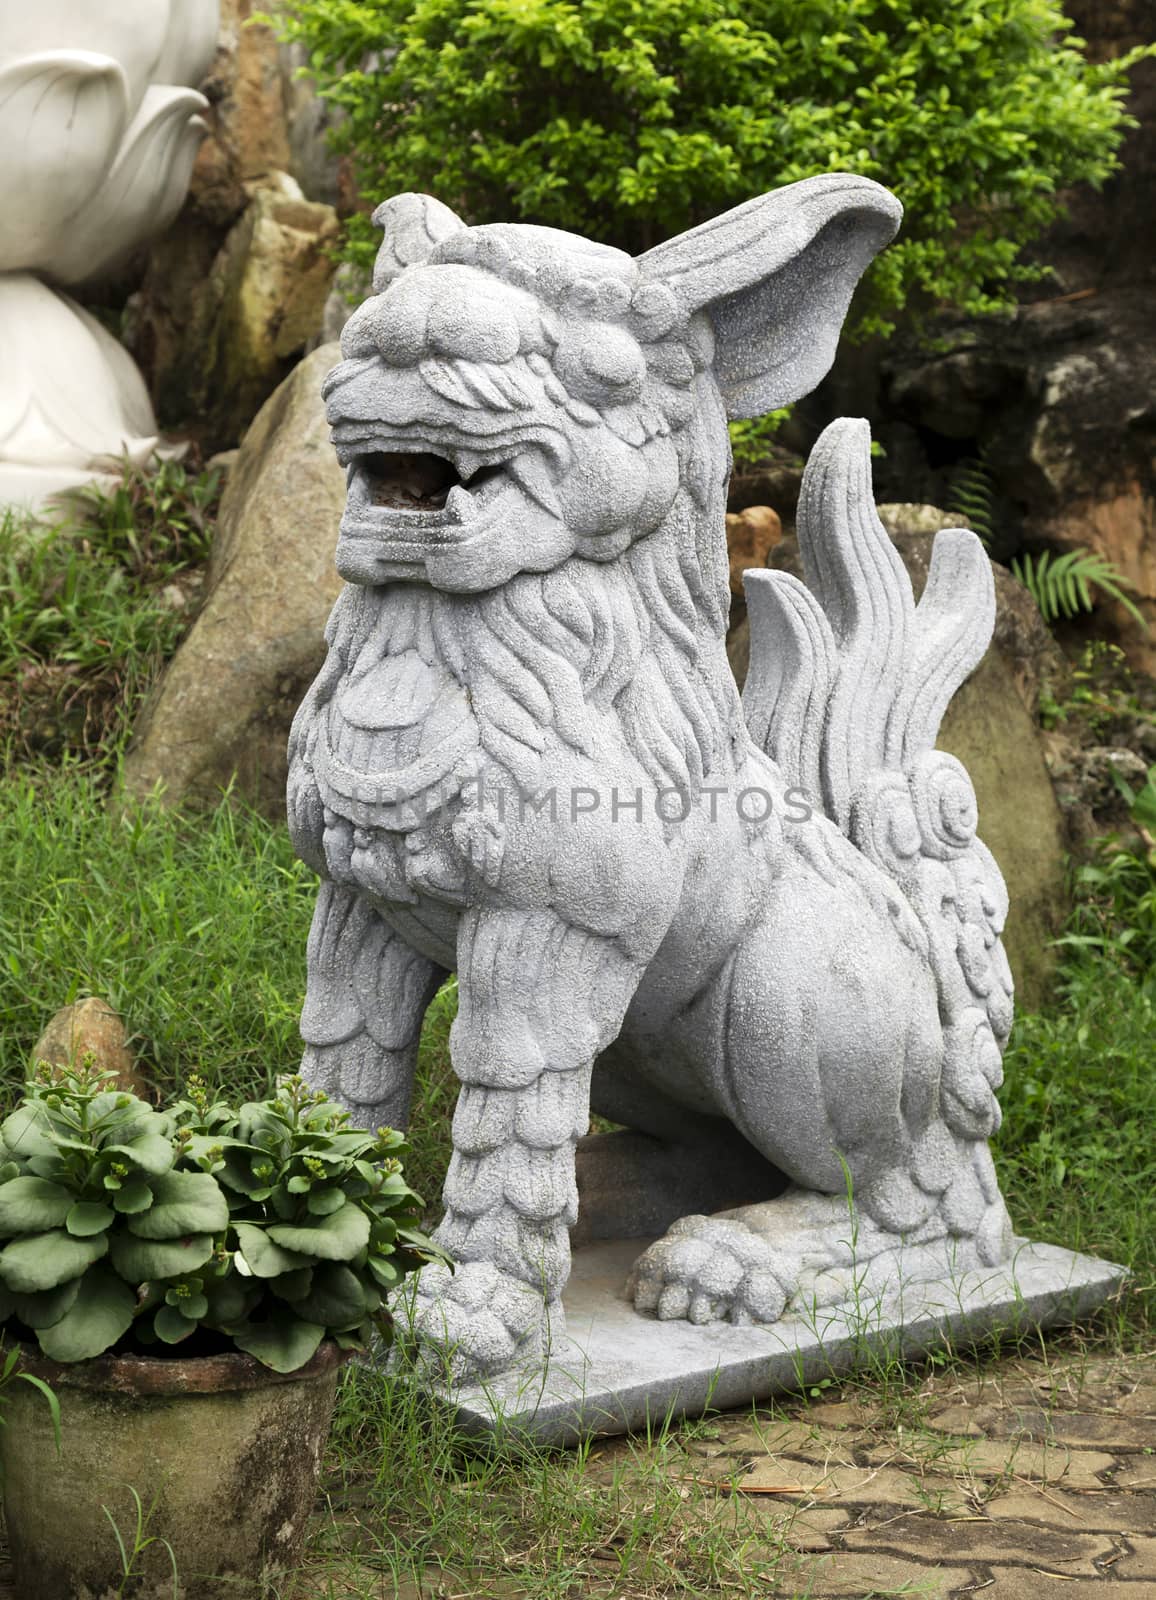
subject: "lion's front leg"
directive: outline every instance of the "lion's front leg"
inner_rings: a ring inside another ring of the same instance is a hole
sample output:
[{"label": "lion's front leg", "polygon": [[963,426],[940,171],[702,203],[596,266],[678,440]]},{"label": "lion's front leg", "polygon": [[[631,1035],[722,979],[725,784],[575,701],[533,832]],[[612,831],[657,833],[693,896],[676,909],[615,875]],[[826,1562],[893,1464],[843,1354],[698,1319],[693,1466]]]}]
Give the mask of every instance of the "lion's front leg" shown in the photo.
[{"label": "lion's front leg", "polygon": [[320,888],[308,945],[308,984],[300,1028],[305,1047],[301,1070],[306,1081],[346,1105],[359,1123],[406,1127],[422,1022],[428,1005],[445,974],[423,956],[411,949],[362,897],[348,887],[323,880]]},{"label": "lion's front leg", "polygon": [[590,1074],[596,1054],[616,1035],[643,969],[614,942],[570,926],[553,912],[482,909],[465,916],[459,936],[459,1011],[451,1037],[451,1055],[461,1086],[453,1124],[454,1150],[444,1189],[446,1215],[435,1237],[457,1263],[453,1273],[436,1265],[423,1271],[417,1301],[417,1331],[428,1353],[433,1346],[458,1379],[496,1374],[539,1350],[548,1324],[555,1335],[561,1330],[560,1298],[570,1267],[568,1230],[578,1215],[573,1156],[578,1139],[588,1131]]}]

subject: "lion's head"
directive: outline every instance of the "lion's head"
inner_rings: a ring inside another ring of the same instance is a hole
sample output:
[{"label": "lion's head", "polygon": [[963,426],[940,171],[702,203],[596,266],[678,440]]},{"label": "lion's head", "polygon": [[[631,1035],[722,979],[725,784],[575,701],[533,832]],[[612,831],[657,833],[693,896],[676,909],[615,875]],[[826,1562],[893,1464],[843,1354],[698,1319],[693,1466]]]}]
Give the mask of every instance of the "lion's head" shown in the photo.
[{"label": "lion's head", "polygon": [[384,233],[371,296],[345,327],[342,362],[327,379],[326,396],[338,456],[349,469],[349,494],[336,561],[346,579],[366,585],[413,579],[453,593],[492,590],[520,571],[547,572],[574,555],[596,562],[610,561],[664,522],[681,493],[716,517],[729,468],[725,418],[756,416],[806,393],[828,369],[852,290],[872,256],[895,232],[901,209],[889,192],[866,179],[830,174],[751,201],[636,258],[560,231],[515,223],[470,227],[429,196],[397,195],[374,214]]}]

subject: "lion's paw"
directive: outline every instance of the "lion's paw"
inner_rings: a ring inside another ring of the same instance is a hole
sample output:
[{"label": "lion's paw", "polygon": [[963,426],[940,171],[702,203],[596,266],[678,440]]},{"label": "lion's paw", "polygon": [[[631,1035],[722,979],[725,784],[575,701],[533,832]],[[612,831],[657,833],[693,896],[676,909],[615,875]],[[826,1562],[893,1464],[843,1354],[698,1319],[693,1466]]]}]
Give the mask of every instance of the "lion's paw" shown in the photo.
[{"label": "lion's paw", "polygon": [[464,1262],[453,1269],[434,1263],[421,1271],[413,1304],[412,1331],[418,1364],[432,1375],[458,1383],[492,1377],[541,1352],[549,1314],[558,1329],[562,1316],[560,1307],[546,1308],[540,1292],[487,1262]]},{"label": "lion's paw", "polygon": [[636,1260],[625,1290],[638,1312],[665,1320],[686,1320],[698,1325],[725,1320],[738,1324],[777,1322],[793,1287],[788,1266],[765,1241],[738,1220],[692,1215],[677,1222]]},{"label": "lion's paw", "polygon": [[506,848],[506,832],[501,818],[475,802],[463,805],[452,825],[452,834],[457,848],[476,873],[491,887],[499,887]]}]

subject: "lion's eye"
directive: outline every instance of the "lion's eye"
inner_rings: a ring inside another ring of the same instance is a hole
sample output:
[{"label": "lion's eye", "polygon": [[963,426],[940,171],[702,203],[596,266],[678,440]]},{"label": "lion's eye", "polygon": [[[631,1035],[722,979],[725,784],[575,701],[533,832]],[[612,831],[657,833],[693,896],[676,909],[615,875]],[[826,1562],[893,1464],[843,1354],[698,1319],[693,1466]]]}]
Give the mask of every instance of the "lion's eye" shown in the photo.
[{"label": "lion's eye", "polygon": [[429,308],[427,329],[430,346],[443,356],[481,362],[506,363],[518,353],[520,339],[517,317],[495,297],[484,297],[471,301],[451,298],[433,303]]},{"label": "lion's eye", "polygon": [[610,386],[637,386],[642,379],[645,365],[641,350],[636,341],[624,330],[602,326],[582,347],[580,353],[581,364],[589,375]]}]

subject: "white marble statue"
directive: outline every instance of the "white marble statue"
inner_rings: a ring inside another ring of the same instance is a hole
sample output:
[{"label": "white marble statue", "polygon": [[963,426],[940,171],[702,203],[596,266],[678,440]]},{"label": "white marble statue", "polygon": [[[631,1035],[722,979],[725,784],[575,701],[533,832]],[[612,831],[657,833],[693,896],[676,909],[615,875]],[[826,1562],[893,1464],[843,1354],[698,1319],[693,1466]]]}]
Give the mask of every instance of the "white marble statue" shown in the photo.
[{"label": "white marble statue", "polygon": [[[557,231],[522,225],[467,226],[435,199],[405,194],[385,204],[374,294],[351,319],[326,390],[336,449],[350,476],[336,562],[348,582],[329,621],[327,661],[299,711],[290,742],[289,820],[296,848],[323,879],[309,946],[304,1073],[364,1118],[404,1125],[423,1011],[448,970],[457,969],[461,1001],[450,1044],[460,1088],[439,1239],[459,1265],[423,1273],[419,1324],[462,1376],[502,1372],[537,1345],[566,1280],[577,1204],[573,1153],[592,1110],[683,1150],[688,1168],[718,1155],[721,1130],[770,1162],[791,1186],[727,1216],[683,1218],[638,1260],[628,1289],[639,1313],[694,1321],[772,1322],[801,1300],[837,1301],[870,1277],[933,1275],[1002,1261],[1011,1235],[988,1149],[1012,1008],[1010,975],[1000,942],[1007,897],[995,862],[977,838],[975,797],[964,768],[933,746],[946,703],[986,650],[995,614],[989,562],[970,531],[941,532],[920,605],[872,506],[867,425],[840,420],[821,437],[808,467],[798,522],[807,583],[773,572],[747,574],[753,661],[742,704],[726,660],[728,418],[756,416],[808,392],[828,369],[854,284],[899,223],[898,202],[869,180],[829,174],[762,196],[637,258]],[[848,1190],[859,1218],[853,1274],[848,1254]]]},{"label": "white marble statue", "polygon": [[38,505],[57,490],[88,481],[113,457],[146,460],[156,445],[156,427],[145,385],[127,353],[101,325],[62,291],[97,281],[147,238],[167,227],[180,208],[205,125],[197,114],[207,103],[196,89],[214,54],[219,21],[219,0],[0,0],[0,421],[0,504]]}]

